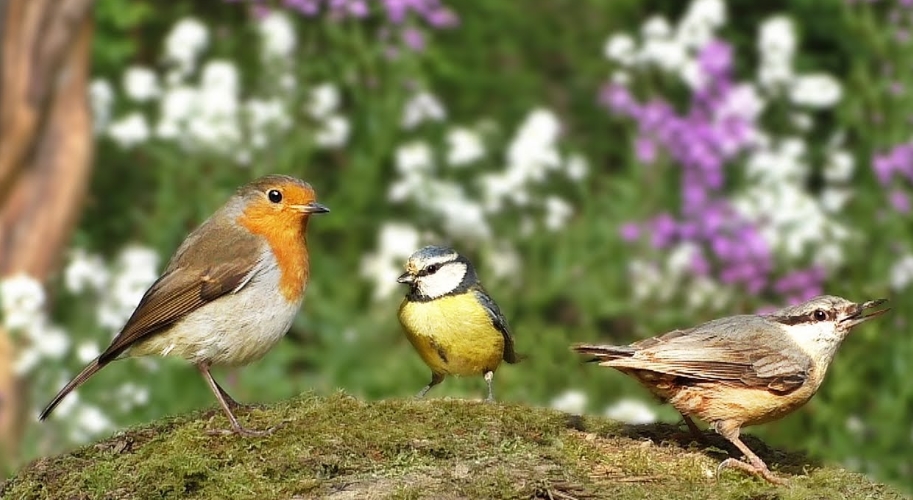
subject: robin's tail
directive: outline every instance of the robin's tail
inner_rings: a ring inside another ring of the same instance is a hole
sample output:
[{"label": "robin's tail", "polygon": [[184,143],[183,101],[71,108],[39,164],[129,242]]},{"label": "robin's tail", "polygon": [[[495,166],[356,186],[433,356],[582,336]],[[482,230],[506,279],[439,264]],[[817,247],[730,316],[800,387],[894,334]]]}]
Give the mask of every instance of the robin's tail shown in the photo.
[{"label": "robin's tail", "polygon": [[84,383],[88,379],[107,364],[99,361],[98,357],[90,363],[74,378],[65,386],[60,390],[39,416],[39,420],[45,420],[49,415],[69,393]]},{"label": "robin's tail", "polygon": [[572,346],[573,350],[581,354],[589,354],[595,356],[594,358],[587,360],[587,362],[598,362],[630,357],[634,355],[636,351],[634,347],[626,346],[596,345],[581,344],[576,344]]}]

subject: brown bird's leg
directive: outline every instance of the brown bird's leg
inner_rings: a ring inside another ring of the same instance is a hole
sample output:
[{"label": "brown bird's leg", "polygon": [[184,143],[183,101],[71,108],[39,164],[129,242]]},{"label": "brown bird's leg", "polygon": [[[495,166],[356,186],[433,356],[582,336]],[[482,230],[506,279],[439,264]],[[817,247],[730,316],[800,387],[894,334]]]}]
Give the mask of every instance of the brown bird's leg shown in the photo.
[{"label": "brown bird's leg", "polygon": [[432,376],[431,380],[428,385],[425,386],[416,396],[416,398],[423,398],[430,389],[436,385],[442,382],[445,375],[432,372]]},{"label": "brown bird's leg", "polygon": [[240,425],[237,419],[233,413],[230,406],[223,395],[224,391],[219,386],[212,377],[208,363],[200,363],[196,366],[216,397],[229,420],[232,428],[231,430],[208,431],[212,434],[218,434],[235,433],[246,437],[263,436],[272,434],[276,429],[276,427],[264,430],[256,430],[248,429]]},{"label": "brown bird's leg", "polygon": [[732,421],[720,421],[713,424],[716,431],[733,444],[743,453],[750,463],[745,462],[734,458],[729,458],[723,461],[718,467],[717,474],[724,468],[731,467],[753,474],[758,475],[769,482],[780,485],[787,484],[787,481],[774,475],[769,469],[766,464],[741,441],[739,437],[740,431],[740,424]]},{"label": "brown bird's leg", "polygon": [[487,384],[488,390],[488,395],[486,399],[487,402],[494,402],[493,387],[493,378],[494,372],[489,370],[484,373],[484,378]]},{"label": "brown bird's leg", "polygon": [[693,438],[699,441],[705,441],[705,437],[701,431],[694,422],[687,414],[681,413],[683,419],[689,430],[689,431]]}]

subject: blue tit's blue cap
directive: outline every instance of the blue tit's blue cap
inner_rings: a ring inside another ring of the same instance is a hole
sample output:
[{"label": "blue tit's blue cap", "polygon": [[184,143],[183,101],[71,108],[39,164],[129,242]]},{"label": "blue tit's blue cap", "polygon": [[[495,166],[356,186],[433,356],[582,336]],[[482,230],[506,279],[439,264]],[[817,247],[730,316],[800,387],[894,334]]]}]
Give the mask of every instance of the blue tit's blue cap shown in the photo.
[{"label": "blue tit's blue cap", "polygon": [[432,259],[440,259],[446,257],[452,258],[458,255],[456,251],[448,247],[431,245],[420,249],[413,254],[411,258],[420,260],[422,261]]}]

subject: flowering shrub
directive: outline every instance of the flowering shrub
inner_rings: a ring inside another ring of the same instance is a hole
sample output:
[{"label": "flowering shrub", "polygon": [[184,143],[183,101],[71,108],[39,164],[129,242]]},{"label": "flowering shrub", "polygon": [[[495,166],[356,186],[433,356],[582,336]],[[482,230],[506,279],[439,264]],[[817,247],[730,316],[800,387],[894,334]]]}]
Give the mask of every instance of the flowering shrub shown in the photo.
[{"label": "flowering shrub", "polygon": [[[287,337],[260,363],[214,374],[239,401],[267,402],[307,391],[346,391],[368,399],[409,396],[427,383],[428,371],[401,333],[395,310],[405,291],[395,280],[408,256],[425,243],[452,244],[472,259],[485,286],[504,311],[525,361],[499,370],[496,393],[506,401],[551,406],[572,413],[598,412],[629,423],[678,422],[681,418],[622,375],[583,364],[567,347],[574,342],[625,343],[723,315],[762,311],[824,292],[859,300],[887,295],[895,310],[847,339],[820,392],[797,416],[749,430],[776,445],[798,449],[910,486],[911,398],[905,382],[912,374],[908,313],[900,306],[913,298],[913,242],[909,222],[911,171],[908,41],[911,8],[905,1],[748,3],[717,0],[625,2],[479,2],[469,5],[441,0],[337,0],[224,2],[216,13],[196,2],[147,3],[114,0],[98,4],[90,104],[95,118],[97,165],[82,220],[60,273],[43,287],[24,275],[5,277],[0,285],[0,312],[18,347],[16,371],[28,382],[27,400],[34,415],[73,374],[109,343],[183,237],[247,180],[272,171],[307,178],[332,213],[310,225],[311,276],[303,307]],[[115,362],[66,399],[50,422],[27,426],[22,457],[51,453],[134,423],[214,405],[212,394],[184,362],[149,358]],[[478,397],[485,384],[472,378],[447,381],[440,396]]]}]

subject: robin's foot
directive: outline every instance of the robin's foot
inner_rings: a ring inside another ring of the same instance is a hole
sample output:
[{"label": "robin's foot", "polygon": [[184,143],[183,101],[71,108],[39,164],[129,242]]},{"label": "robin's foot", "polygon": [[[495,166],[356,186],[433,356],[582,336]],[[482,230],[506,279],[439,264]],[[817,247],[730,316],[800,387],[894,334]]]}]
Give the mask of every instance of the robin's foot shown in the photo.
[{"label": "robin's foot", "polygon": [[738,469],[751,474],[759,476],[771,483],[778,485],[784,485],[789,484],[787,480],[776,476],[771,472],[765,464],[754,465],[732,458],[730,458],[723,461],[719,466],[717,470],[717,476],[718,478],[721,470],[728,467]]}]

